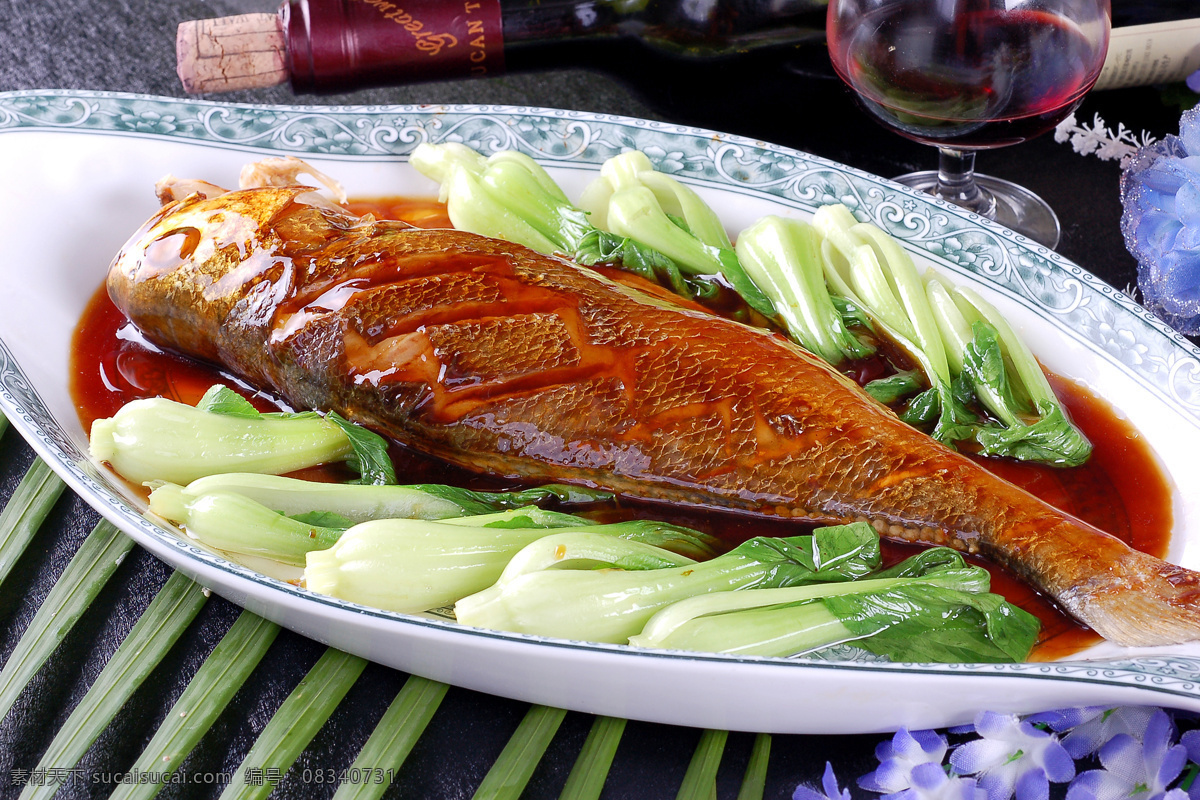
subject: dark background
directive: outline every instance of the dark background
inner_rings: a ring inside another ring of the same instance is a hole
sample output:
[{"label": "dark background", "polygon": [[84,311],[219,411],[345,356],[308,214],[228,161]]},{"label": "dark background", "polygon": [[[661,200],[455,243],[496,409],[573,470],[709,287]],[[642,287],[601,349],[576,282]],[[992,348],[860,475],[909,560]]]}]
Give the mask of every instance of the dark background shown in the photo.
[{"label": "dark background", "polygon": [[[559,107],[687,123],[787,145],[885,176],[936,166],[933,151],[889,134],[861,113],[831,72],[823,47],[810,45],[710,67],[635,64],[618,53],[604,65],[607,73],[570,69],[297,98],[286,86],[212,97],[236,102],[361,104],[478,103]],[[248,0],[113,0],[109,2],[0,0],[0,91],[54,88],[183,95],[174,73],[174,30],[179,21],[274,9],[274,3]],[[9,781],[10,769],[32,767],[94,677],[167,576],[165,566],[136,549],[0,726],[0,797],[18,794]],[[979,169],[1027,186],[1047,199],[1062,217],[1063,238],[1058,251],[1124,291],[1133,288],[1137,270],[1120,237],[1119,166],[1077,154],[1048,135],[1027,144],[983,154]],[[462,690],[452,690],[387,796],[423,798],[469,798],[523,716],[527,705]],[[192,673],[233,621],[239,610],[214,596],[185,636],[79,765],[91,773],[122,771],[136,759]],[[285,631],[183,768],[193,772],[234,770],[271,714],[324,649]],[[0,660],[8,655],[62,568],[98,517],[68,493],[0,591]],[[330,795],[298,780],[302,767],[347,767],[405,678],[395,671],[371,665],[276,793],[277,797],[304,798]],[[697,730],[632,722],[626,730],[604,797],[611,798],[674,798],[700,734]],[[818,783],[826,761],[832,762],[844,784],[874,768],[873,749],[883,736],[775,736],[766,796],[788,798],[799,781]],[[1198,99],[1179,87],[1151,87],[1092,94],[1077,114],[1159,137],[1177,130],[1179,113]],[[586,715],[569,713],[525,797],[556,797],[592,722]],[[0,492],[6,498],[32,459],[31,451],[9,430],[0,444]],[[735,796],[753,737],[734,733],[727,746],[718,785],[720,797]],[[1114,3],[1117,22],[1149,21],[1147,15],[1188,12],[1188,3]],[[169,787],[163,797],[207,797],[214,792]],[[107,792],[77,787],[59,796],[102,797]]]}]

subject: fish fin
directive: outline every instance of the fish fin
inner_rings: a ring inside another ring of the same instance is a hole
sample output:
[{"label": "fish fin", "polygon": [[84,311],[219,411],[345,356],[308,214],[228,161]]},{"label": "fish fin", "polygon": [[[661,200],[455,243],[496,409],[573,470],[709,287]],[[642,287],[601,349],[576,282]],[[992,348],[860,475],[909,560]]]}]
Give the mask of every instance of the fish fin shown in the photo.
[{"label": "fish fin", "polygon": [[1200,639],[1200,574],[1135,550],[1130,549],[1113,569],[1104,571],[1109,578],[1101,584],[1090,582],[1073,588],[1059,598],[1068,610],[1106,639],[1123,646],[1148,646],[1177,644]]}]

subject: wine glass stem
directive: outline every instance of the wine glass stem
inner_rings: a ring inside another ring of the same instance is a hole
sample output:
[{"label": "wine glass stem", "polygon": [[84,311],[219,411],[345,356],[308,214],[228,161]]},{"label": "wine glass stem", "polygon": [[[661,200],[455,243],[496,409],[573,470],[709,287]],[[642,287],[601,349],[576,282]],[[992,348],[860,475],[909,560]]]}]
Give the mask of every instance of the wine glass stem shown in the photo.
[{"label": "wine glass stem", "polygon": [[977,185],[974,176],[975,152],[942,147],[939,151],[938,183],[936,192],[937,196],[961,206],[989,219],[995,219],[996,200],[991,193]]}]

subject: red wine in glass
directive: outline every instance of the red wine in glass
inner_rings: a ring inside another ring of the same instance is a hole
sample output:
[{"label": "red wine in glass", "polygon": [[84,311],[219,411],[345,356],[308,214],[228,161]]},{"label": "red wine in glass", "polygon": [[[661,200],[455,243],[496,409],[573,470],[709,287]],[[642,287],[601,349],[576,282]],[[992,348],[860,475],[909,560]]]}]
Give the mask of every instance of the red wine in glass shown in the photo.
[{"label": "red wine in glass", "polygon": [[[902,176],[898,180],[936,193],[1020,230],[1030,219],[1039,222],[1025,233],[1052,246],[1057,242],[1058,221],[1040,199],[1018,186],[971,173],[974,151],[1016,144],[1051,130],[1074,109],[1098,76],[1107,46],[1108,0],[995,0],[831,0],[828,25],[829,47],[836,71],[857,93],[862,105],[888,127],[913,140],[939,147],[943,153],[940,172]],[[1050,222],[1034,207],[1040,202]],[[1010,199],[1011,189],[1026,197]]]}]

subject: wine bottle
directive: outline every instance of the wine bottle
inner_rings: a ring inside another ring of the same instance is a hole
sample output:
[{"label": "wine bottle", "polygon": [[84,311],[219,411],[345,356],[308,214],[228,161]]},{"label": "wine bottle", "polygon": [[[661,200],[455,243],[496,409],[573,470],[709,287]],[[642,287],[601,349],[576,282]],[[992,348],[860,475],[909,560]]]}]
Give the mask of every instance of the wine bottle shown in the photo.
[{"label": "wine bottle", "polygon": [[1113,28],[1106,58],[1100,75],[1093,88],[1099,90],[1182,81],[1200,68],[1200,18],[1174,19]]},{"label": "wine bottle", "polygon": [[268,86],[290,81],[295,92],[326,92],[557,67],[580,66],[604,70],[650,68],[657,62],[711,61],[740,57],[747,52],[823,39],[826,0],[448,0],[286,0],[278,15],[254,14],[182,23],[177,38],[179,73],[187,92],[207,92]]}]

